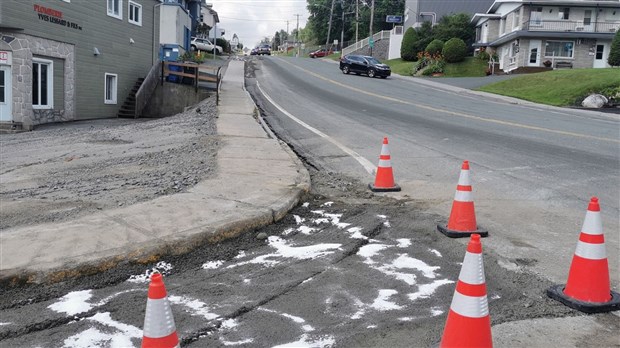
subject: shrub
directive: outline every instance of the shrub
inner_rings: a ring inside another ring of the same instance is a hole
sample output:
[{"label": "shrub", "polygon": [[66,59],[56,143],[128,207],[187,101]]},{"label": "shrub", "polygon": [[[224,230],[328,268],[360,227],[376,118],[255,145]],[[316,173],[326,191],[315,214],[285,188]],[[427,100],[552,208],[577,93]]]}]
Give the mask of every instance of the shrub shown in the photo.
[{"label": "shrub", "polygon": [[436,39],[432,41],[426,46],[425,51],[432,55],[439,53],[441,53],[444,45],[444,42],[440,40]]},{"label": "shrub", "polygon": [[446,62],[451,63],[463,61],[467,53],[467,48],[464,41],[460,39],[456,38],[452,38],[445,43],[442,52]]},{"label": "shrub", "polygon": [[485,51],[481,51],[477,56],[477,58],[483,61],[488,61],[490,59],[490,55]]},{"label": "shrub", "polygon": [[401,46],[401,58],[406,61],[415,61],[417,52],[414,49],[414,44],[418,39],[417,34],[415,28],[411,27],[406,30],[403,39]]},{"label": "shrub", "polygon": [[610,53],[608,59],[608,64],[612,66],[620,66],[620,30],[617,30],[611,45],[611,48]]}]

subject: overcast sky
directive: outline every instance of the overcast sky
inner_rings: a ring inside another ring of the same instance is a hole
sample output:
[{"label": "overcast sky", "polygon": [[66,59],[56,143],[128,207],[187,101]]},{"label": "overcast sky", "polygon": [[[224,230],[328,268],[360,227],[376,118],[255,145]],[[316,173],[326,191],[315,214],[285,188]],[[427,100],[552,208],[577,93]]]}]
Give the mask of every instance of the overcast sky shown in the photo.
[{"label": "overcast sky", "polygon": [[237,34],[240,43],[249,48],[255,47],[264,37],[273,37],[276,31],[283,30],[287,31],[287,20],[289,21],[288,26],[288,31],[290,34],[297,25],[297,19],[296,14],[299,14],[299,27],[302,28],[306,25],[308,14],[306,0],[207,0],[207,3],[213,3],[213,8],[218,14],[220,22],[217,26],[225,29],[225,38],[231,41],[233,34]]}]

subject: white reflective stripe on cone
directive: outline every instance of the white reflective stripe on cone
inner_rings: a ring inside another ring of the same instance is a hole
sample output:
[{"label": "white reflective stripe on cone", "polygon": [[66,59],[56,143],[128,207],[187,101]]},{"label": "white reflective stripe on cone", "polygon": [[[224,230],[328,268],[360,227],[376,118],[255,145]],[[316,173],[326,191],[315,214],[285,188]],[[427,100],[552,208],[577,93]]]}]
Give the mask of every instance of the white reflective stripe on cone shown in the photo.
[{"label": "white reflective stripe on cone", "polygon": [[391,167],[391,163],[390,160],[380,160],[378,166],[379,167]]},{"label": "white reflective stripe on cone", "polygon": [[155,338],[159,338],[168,336],[175,332],[176,329],[170,306],[166,297],[162,299],[147,299],[146,314],[143,333],[144,337]]},{"label": "white reflective stripe on cone", "polygon": [[477,285],[485,283],[485,276],[483,270],[483,263],[482,254],[466,252],[459,276],[459,280],[468,284]]},{"label": "white reflective stripe on cone", "polygon": [[450,309],[459,314],[466,317],[473,318],[480,318],[485,317],[489,315],[488,306],[488,301],[486,296],[476,297],[467,296],[455,291],[451,305]]},{"label": "white reflective stripe on cone", "polygon": [[454,200],[456,201],[463,202],[473,202],[473,196],[472,191],[461,191],[457,190],[455,194]]},{"label": "white reflective stripe on cone", "polygon": [[581,257],[587,259],[596,260],[607,259],[606,252],[606,248],[604,243],[599,244],[595,244],[578,241],[577,247],[575,253],[577,255]]},{"label": "white reflective stripe on cone", "polygon": [[598,235],[603,234],[602,228],[602,224],[600,212],[586,211],[586,215],[581,231],[582,232],[593,235]]},{"label": "white reflective stripe on cone", "polygon": [[458,185],[465,186],[470,186],[469,170],[461,170],[461,172],[459,178]]},{"label": "white reflective stripe on cone", "polygon": [[381,155],[385,156],[389,156],[390,154],[388,146],[384,144],[383,146],[382,144]]}]

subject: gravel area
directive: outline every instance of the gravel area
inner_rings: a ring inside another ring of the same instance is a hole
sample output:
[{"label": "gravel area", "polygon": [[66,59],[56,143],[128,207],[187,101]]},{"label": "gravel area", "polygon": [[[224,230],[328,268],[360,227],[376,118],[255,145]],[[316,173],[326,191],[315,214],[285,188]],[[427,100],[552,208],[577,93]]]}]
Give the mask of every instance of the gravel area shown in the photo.
[{"label": "gravel area", "polygon": [[159,196],[182,192],[216,173],[216,159],[219,143],[216,130],[217,110],[214,97],[210,97],[174,116],[158,119],[110,119],[75,122],[40,126],[32,132],[0,135],[0,229],[32,224],[57,222],[101,210],[125,206],[153,199]]}]

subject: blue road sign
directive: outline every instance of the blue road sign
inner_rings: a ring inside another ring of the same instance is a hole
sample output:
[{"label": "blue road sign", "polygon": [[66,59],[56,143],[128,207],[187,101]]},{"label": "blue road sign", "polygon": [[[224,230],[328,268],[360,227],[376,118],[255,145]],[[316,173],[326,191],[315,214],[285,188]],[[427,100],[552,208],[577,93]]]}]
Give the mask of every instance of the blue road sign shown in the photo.
[{"label": "blue road sign", "polygon": [[387,15],[386,18],[386,22],[389,23],[400,23],[403,21],[403,17],[401,16],[391,15]]}]

